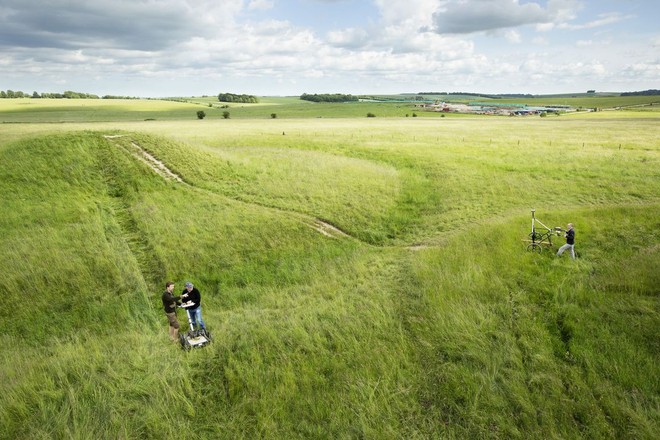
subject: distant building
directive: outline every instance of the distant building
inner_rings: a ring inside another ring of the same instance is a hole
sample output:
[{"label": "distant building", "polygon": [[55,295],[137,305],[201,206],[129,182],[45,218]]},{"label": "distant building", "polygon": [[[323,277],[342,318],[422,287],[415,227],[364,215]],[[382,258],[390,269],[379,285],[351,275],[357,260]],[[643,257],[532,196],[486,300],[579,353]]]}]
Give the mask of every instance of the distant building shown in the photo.
[{"label": "distant building", "polygon": [[516,116],[539,115],[542,113],[556,113],[572,111],[571,106],[536,106],[530,107],[525,104],[505,103],[483,102],[457,103],[439,102],[437,101],[433,103],[419,103],[414,106],[429,111],[451,113],[483,114],[492,115]]}]

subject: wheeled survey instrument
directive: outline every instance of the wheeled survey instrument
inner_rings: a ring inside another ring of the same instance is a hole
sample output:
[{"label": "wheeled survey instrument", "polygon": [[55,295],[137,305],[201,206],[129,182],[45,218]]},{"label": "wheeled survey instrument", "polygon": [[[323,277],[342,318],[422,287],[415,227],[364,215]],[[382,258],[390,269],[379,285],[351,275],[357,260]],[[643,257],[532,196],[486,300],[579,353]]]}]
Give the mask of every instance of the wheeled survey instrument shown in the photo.
[{"label": "wheeled survey instrument", "polygon": [[[212,340],[211,335],[205,328],[195,329],[193,325],[191,314],[187,309],[186,314],[188,318],[189,325],[189,329],[187,332],[179,334],[179,338],[182,349],[187,351],[193,348],[198,348],[209,344]],[[194,303],[190,301],[182,303],[180,307],[186,309],[194,305]]]},{"label": "wheeled survey instrument", "polygon": [[535,209],[531,209],[532,221],[532,228],[528,241],[527,250],[539,253],[543,250],[544,247],[552,247],[552,237],[555,235],[560,236],[562,231],[561,227],[548,228],[548,227],[535,217]]}]

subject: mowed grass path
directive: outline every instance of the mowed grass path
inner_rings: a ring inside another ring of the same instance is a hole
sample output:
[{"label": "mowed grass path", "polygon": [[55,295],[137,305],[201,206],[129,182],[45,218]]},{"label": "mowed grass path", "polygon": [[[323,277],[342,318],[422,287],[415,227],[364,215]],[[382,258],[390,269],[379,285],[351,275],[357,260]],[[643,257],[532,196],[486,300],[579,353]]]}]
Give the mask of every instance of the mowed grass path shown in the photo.
[{"label": "mowed grass path", "polygon": [[[4,434],[12,438],[86,437],[279,438],[655,438],[660,430],[657,328],[660,324],[658,291],[660,195],[658,129],[654,118],[577,118],[512,119],[394,118],[275,120],[211,120],[3,125],[1,195],[7,213],[2,219],[2,293],[22,292],[28,300],[2,312],[3,322],[12,322],[2,337],[0,406]],[[166,279],[195,281],[205,298],[204,317],[217,338],[210,347],[187,354],[168,344],[159,296]],[[526,253],[522,241],[529,231],[531,207],[549,227],[573,221],[578,228],[578,261]],[[161,160],[188,183],[167,182],[120,147],[135,142]],[[349,233],[351,237],[327,238],[308,225],[318,217]]]}]

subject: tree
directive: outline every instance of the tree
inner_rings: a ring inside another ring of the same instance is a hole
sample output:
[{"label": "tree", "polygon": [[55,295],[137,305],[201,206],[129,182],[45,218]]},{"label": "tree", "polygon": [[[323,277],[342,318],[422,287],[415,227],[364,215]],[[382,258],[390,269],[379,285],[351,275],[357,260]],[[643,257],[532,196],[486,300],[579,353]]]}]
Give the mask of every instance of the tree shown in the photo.
[{"label": "tree", "polygon": [[303,93],[299,99],[314,102],[344,102],[359,101],[358,97],[348,94],[311,94]]},{"label": "tree", "polygon": [[218,100],[222,102],[245,103],[257,103],[258,101],[257,96],[243,94],[241,95],[229,93],[220,93],[218,96]]},{"label": "tree", "polygon": [[225,119],[229,119],[230,117],[230,112],[226,111],[225,110],[222,114],[223,118]]},{"label": "tree", "polygon": [[202,118],[203,120],[206,115],[204,111],[200,110],[201,111],[197,111],[197,118],[201,120]]},{"label": "tree", "polygon": [[651,96],[660,95],[660,90],[654,89],[649,89],[649,90],[633,92],[627,92],[621,93],[620,97],[621,96]]},{"label": "tree", "polygon": [[32,98],[41,98],[41,97],[38,92],[34,91],[32,95]]}]

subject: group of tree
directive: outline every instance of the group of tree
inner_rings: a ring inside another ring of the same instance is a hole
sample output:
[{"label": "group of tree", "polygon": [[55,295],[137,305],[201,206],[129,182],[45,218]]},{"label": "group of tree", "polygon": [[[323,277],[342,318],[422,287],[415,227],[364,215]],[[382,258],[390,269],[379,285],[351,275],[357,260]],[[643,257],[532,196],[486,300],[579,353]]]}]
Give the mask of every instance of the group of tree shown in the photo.
[{"label": "group of tree", "polygon": [[[105,95],[101,98],[104,99],[119,99],[123,100],[134,99],[142,99],[138,97],[123,96],[117,95]],[[152,98],[148,98],[146,99],[150,99]]]},{"label": "group of tree", "polygon": [[229,93],[221,93],[218,95],[218,99],[220,102],[241,103],[258,103],[258,97],[251,95],[241,94],[241,95]]},{"label": "group of tree", "polygon": [[660,90],[654,89],[649,89],[649,90],[633,92],[627,92],[621,93],[621,96],[651,96],[660,95]]},{"label": "group of tree", "polygon": [[314,102],[345,102],[358,101],[358,97],[350,94],[311,94],[303,93],[299,99]]},{"label": "group of tree", "polygon": [[32,98],[37,99],[41,98],[56,99],[99,99],[99,95],[70,91],[66,91],[62,93],[39,93],[35,91],[31,94],[20,91],[6,90],[7,91],[2,90],[0,93],[0,98],[5,98],[9,99],[16,98]]},{"label": "group of tree", "polygon": [[[86,93],[70,91],[65,91],[63,94],[63,98],[70,99],[100,99],[98,95]],[[46,97],[43,94],[42,95],[42,97]]]},{"label": "group of tree", "polygon": [[[1,90],[0,93],[0,98],[19,98],[30,97],[31,95],[25,93],[25,92],[20,91],[6,90],[8,91]],[[32,97],[41,97],[35,92],[33,93],[37,95],[36,96],[32,95]]]}]

